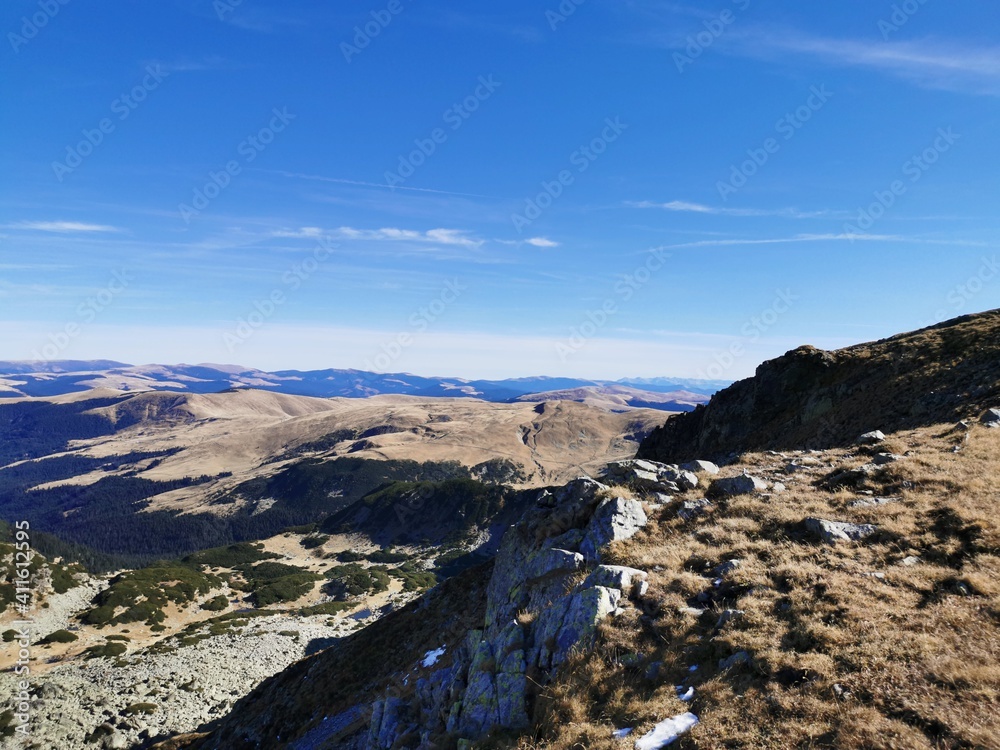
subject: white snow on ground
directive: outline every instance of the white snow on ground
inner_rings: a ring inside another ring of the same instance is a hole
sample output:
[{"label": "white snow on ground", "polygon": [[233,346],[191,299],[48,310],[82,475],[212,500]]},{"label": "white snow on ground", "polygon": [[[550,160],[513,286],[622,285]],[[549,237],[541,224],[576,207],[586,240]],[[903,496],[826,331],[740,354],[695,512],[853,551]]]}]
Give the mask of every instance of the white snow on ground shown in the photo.
[{"label": "white snow on ground", "polygon": [[690,687],[685,691],[683,687],[677,687],[678,696],[679,700],[685,702],[689,702],[694,699],[695,692],[694,688]]},{"label": "white snow on ground", "polygon": [[689,712],[666,720],[656,725],[654,729],[635,742],[635,750],[658,750],[670,744],[699,723],[698,717]]},{"label": "white snow on ground", "polygon": [[427,652],[422,662],[422,666],[426,668],[434,666],[442,655],[444,655],[446,648],[447,647],[443,646],[438,649]]},{"label": "white snow on ground", "polygon": [[622,729],[614,730],[612,735],[616,738],[621,739],[626,737],[634,730],[631,728],[624,728]]}]

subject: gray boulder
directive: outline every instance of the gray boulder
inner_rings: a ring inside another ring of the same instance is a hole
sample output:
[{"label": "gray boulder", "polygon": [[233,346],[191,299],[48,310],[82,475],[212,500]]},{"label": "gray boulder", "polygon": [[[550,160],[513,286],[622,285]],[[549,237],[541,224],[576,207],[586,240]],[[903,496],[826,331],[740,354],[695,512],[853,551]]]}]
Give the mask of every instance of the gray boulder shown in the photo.
[{"label": "gray boulder", "polygon": [[709,489],[709,494],[715,496],[734,496],[766,491],[769,485],[763,480],[748,474],[743,474],[735,477],[714,480]]},{"label": "gray boulder", "polygon": [[886,438],[885,434],[879,430],[868,432],[860,436],[856,439],[855,444],[861,446],[874,445],[883,442]]},{"label": "gray boulder", "polygon": [[626,540],[633,536],[649,522],[640,502],[635,500],[622,498],[605,499],[597,508],[587,527],[580,550],[587,560],[599,561],[601,549],[612,542]]},{"label": "gray boulder", "polygon": [[554,575],[565,575],[581,569],[584,565],[584,556],[578,553],[556,548],[543,548],[529,557],[525,565],[526,572],[525,579],[530,582]]},{"label": "gray boulder", "polygon": [[688,490],[697,488],[699,481],[697,476],[694,472],[688,471],[679,471],[674,481],[682,490]]},{"label": "gray boulder", "polygon": [[720,470],[718,466],[712,462],[701,460],[695,460],[681,465],[680,469],[696,473],[703,473],[713,475],[719,474]]},{"label": "gray boulder", "polygon": [[623,566],[601,565],[595,568],[582,585],[582,588],[590,588],[598,586],[620,590],[626,596],[631,596],[638,593],[642,583],[648,579],[648,573],[638,569]]},{"label": "gray boulder", "polygon": [[980,422],[988,428],[1000,428],[1000,408],[991,408],[982,415]]},{"label": "gray boulder", "polygon": [[870,524],[855,524],[843,522],[831,521],[814,517],[805,519],[806,529],[824,542],[831,543],[846,541],[861,541],[875,534],[878,530],[877,526]]}]

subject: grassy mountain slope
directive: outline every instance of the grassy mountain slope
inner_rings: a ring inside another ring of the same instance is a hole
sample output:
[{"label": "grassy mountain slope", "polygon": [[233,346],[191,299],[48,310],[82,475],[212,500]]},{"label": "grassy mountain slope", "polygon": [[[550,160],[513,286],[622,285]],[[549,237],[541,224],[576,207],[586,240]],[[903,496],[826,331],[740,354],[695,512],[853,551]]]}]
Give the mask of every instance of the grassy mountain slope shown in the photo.
[{"label": "grassy mountain slope", "polygon": [[832,352],[804,346],[759,366],[755,377],[737,383],[715,395],[709,405],[670,419],[643,442],[638,456],[667,463],[763,449],[822,448],[848,444],[862,433],[877,429],[887,432],[975,416],[1000,401],[1000,310],[959,318],[930,328]]}]

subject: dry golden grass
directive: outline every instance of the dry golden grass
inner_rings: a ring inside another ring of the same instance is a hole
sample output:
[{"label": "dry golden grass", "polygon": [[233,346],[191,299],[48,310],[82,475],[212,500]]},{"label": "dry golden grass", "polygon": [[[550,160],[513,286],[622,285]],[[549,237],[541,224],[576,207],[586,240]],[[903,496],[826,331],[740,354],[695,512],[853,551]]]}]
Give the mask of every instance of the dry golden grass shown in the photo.
[{"label": "dry golden grass", "polygon": [[[967,442],[947,425],[899,433],[877,449],[841,449],[809,454],[754,454],[725,469],[725,476],[748,469],[787,486],[787,492],[717,502],[706,515],[686,522],[676,518],[676,508],[653,509],[650,525],[636,538],[615,548],[613,562],[650,570],[650,589],[643,601],[605,624],[597,651],[573,661],[540,696],[536,706],[537,734],[531,738],[496,737],[492,747],[623,749],[658,721],[691,709],[702,722],[671,748],[877,748],[1000,748],[1000,475],[1000,431],[974,427]],[[878,525],[879,533],[864,543],[820,544],[806,534],[801,521],[809,516]],[[828,490],[822,483],[835,469],[861,467],[877,450],[906,455],[855,488]],[[742,559],[742,565],[714,586],[712,568],[730,559]],[[876,507],[851,507],[866,491],[899,501]],[[751,662],[720,672],[718,661],[743,650]],[[717,630],[719,614],[726,609],[741,609],[745,614]],[[697,690],[692,704],[680,702],[674,687],[683,684]],[[811,465],[789,476],[782,471],[791,457]],[[613,740],[611,730],[634,726],[630,740]],[[902,563],[910,555],[922,558],[916,566]],[[648,672],[654,662],[663,663],[655,677]],[[693,606],[707,610],[699,616],[687,609]]]}]

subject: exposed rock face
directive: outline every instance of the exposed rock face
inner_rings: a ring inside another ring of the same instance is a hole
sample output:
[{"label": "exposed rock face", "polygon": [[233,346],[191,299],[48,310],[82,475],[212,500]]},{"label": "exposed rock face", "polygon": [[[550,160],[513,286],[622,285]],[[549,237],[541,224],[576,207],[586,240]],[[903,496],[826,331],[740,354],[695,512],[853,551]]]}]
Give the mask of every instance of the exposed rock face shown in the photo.
[{"label": "exposed rock face", "polygon": [[[534,683],[547,680],[575,649],[592,646],[599,623],[616,610],[622,598],[634,595],[646,572],[615,566],[597,566],[578,587],[569,586],[569,577],[600,558],[602,549],[613,542],[630,538],[648,522],[640,502],[622,498],[599,499],[604,487],[590,479],[581,479],[542,499],[543,509],[511,529],[504,537],[489,585],[485,628],[469,631],[452,664],[420,679],[427,687],[405,706],[391,694],[374,704],[366,744],[354,745],[364,749],[391,748],[419,725],[425,736],[419,746],[427,748],[436,727],[474,741],[496,727],[519,729],[529,725],[529,673]],[[418,723],[404,725],[397,716],[421,717]],[[517,619],[526,613],[535,619]]]},{"label": "exposed rock face", "polygon": [[606,500],[598,507],[590,523],[580,548],[584,556],[591,561],[599,561],[601,549],[612,542],[628,540],[647,524],[648,520],[640,502],[632,499],[615,498]]},{"label": "exposed rock face", "polygon": [[642,443],[637,458],[672,463],[754,450],[843,447],[876,424],[886,432],[973,417],[1000,402],[1000,373],[995,366],[1000,357],[1000,311],[964,317],[913,333],[832,352],[802,347],[761,365],[753,378],[741,381],[715,395],[707,406],[671,418]]},{"label": "exposed rock face", "polygon": [[[599,564],[608,544],[631,538],[648,523],[640,502],[615,496],[612,489],[585,477],[539,497],[536,507],[504,535],[487,584],[479,623],[418,659],[397,666],[402,670],[353,705],[315,716],[305,725],[279,719],[281,707],[276,705],[267,730],[281,737],[274,747],[386,750],[399,747],[428,749],[439,746],[444,736],[475,742],[496,728],[516,730],[528,727],[536,691],[556,674],[574,650],[592,647],[602,621],[646,589],[647,572],[627,567]],[[244,740],[260,744],[261,735],[251,735],[234,710],[231,724],[197,747],[243,747]],[[297,665],[306,680],[325,666],[319,658]],[[256,701],[264,704],[284,699],[264,692]],[[294,669],[282,679],[295,681]],[[391,626],[393,614],[384,621]]]}]

